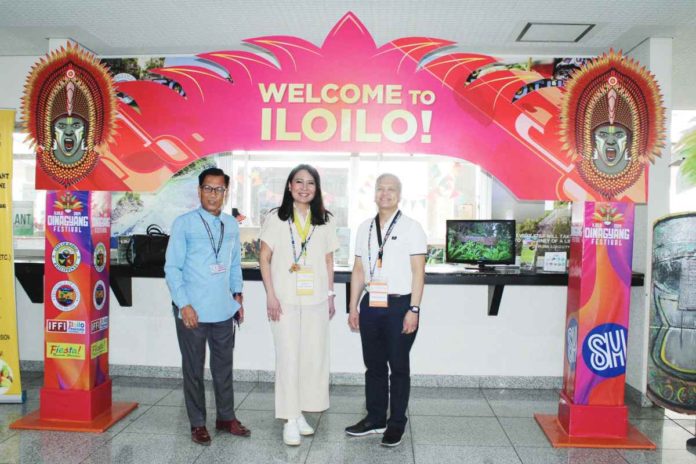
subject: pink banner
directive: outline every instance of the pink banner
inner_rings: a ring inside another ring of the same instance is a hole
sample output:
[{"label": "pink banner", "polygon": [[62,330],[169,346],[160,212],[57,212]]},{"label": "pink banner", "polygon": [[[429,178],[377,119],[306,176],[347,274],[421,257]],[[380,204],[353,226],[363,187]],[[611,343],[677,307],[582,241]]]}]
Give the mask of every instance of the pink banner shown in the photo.
[{"label": "pink banner", "polygon": [[[215,153],[234,150],[307,152],[312,151],[422,153],[450,156],[471,161],[495,176],[520,199],[591,200],[602,196],[580,178],[559,137],[563,87],[531,85],[550,77],[533,69],[514,69],[486,55],[442,52],[452,41],[425,37],[400,38],[378,47],[365,26],[350,12],[333,27],[321,48],[298,37],[270,36],[245,41],[274,55],[277,65],[258,54],[244,51],[222,51],[199,54],[199,64],[169,67],[153,71],[174,83],[173,88],[149,80],[117,83],[121,99],[118,105],[118,128],[113,142],[102,152],[93,173],[70,188],[85,190],[118,190],[152,191],[160,187],[171,175],[197,159]],[[633,187],[621,194],[619,200],[645,202],[646,177],[642,173]],[[60,188],[56,182],[41,171],[37,171],[37,188]]]}]

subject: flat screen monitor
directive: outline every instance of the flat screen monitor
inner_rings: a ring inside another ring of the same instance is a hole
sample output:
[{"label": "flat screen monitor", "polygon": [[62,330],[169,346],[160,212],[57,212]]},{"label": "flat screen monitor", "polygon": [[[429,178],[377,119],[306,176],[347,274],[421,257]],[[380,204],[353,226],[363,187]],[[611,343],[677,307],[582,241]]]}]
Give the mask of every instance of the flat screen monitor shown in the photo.
[{"label": "flat screen monitor", "polygon": [[505,264],[515,264],[515,220],[446,220],[447,237],[446,248],[446,261],[451,263],[478,264],[480,268],[484,268],[488,265]]}]

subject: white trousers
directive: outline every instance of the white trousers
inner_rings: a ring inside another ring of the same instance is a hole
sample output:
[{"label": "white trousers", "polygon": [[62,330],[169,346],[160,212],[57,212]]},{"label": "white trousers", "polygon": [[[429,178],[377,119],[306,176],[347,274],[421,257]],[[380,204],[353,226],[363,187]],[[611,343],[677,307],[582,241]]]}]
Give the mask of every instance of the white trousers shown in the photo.
[{"label": "white trousers", "polygon": [[328,303],[324,302],[316,305],[293,306],[281,304],[282,314],[279,321],[270,323],[275,345],[276,360],[275,383],[275,417],[281,419],[294,419],[300,416],[302,411],[319,412],[329,408],[329,324]]}]

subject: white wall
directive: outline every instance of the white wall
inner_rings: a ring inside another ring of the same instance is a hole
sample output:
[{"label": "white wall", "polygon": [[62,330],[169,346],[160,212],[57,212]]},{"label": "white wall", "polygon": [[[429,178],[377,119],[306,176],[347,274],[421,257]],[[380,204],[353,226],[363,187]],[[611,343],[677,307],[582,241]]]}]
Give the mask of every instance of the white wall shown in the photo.
[{"label": "white wall", "polygon": [[644,41],[633,50],[630,55],[653,73],[659,82],[666,114],[666,146],[661,157],[649,169],[649,199],[647,205],[636,205],[636,215],[634,227],[634,246],[633,269],[646,275],[642,295],[632,291],[632,296],[627,355],[627,383],[642,393],[646,392],[647,382],[647,359],[651,279],[652,227],[655,220],[669,213],[670,157],[670,119],[672,104],[672,38],[652,38]]}]

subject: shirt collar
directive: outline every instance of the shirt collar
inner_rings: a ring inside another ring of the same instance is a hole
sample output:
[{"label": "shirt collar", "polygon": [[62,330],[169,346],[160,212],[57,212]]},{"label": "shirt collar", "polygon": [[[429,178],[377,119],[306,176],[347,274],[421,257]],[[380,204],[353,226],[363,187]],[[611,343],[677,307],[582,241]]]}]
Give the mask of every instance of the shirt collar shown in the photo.
[{"label": "shirt collar", "polygon": [[394,220],[396,215],[400,210],[398,207],[395,212],[391,215],[385,223],[384,229],[386,230],[391,224]]},{"label": "shirt collar", "polygon": [[207,211],[202,207],[198,207],[198,212],[207,222],[215,224],[216,224],[222,221],[221,220],[222,213],[218,216],[216,216]]}]

